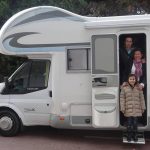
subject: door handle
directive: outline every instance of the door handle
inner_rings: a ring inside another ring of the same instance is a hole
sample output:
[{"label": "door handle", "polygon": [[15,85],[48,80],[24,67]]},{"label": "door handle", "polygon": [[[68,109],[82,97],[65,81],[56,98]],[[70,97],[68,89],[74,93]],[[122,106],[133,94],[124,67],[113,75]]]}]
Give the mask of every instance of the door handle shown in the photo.
[{"label": "door handle", "polygon": [[94,78],[94,82],[107,83],[107,78],[105,77],[101,77],[97,78]]},{"label": "door handle", "polygon": [[99,78],[101,83],[107,83],[107,78],[105,77],[101,77]]},{"label": "door handle", "polygon": [[49,96],[52,97],[52,91],[49,91]]},{"label": "door handle", "polygon": [[93,84],[93,87],[98,86],[106,86],[107,84],[107,77],[97,77],[99,78],[94,78],[93,82],[92,80]]}]

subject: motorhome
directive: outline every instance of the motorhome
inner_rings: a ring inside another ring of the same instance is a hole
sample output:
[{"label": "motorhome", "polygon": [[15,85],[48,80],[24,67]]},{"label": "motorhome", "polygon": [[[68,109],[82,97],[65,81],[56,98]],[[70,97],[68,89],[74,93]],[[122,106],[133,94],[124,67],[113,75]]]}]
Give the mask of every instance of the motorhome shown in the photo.
[{"label": "motorhome", "polygon": [[[150,40],[150,15],[117,16],[109,17],[89,17],[81,16],[60,8],[49,6],[41,6],[24,10],[11,17],[2,27],[0,33],[0,53],[7,55],[11,55],[23,57],[27,57],[28,61],[21,65],[5,82],[0,84],[0,130],[2,135],[7,136],[12,136],[17,134],[20,130],[21,126],[27,126],[42,125],[51,126],[56,128],[77,129],[113,130],[124,130],[123,118],[120,114],[119,104],[120,84],[120,75],[119,50],[123,43],[123,39],[128,35],[133,37],[137,46],[143,49],[147,66],[150,65],[150,59],[146,59],[150,54],[150,45],[148,41]],[[150,100],[150,82],[149,68],[147,67],[147,88],[145,96],[145,100],[147,108],[139,125],[139,131],[150,131],[150,114],[149,110]]]}]

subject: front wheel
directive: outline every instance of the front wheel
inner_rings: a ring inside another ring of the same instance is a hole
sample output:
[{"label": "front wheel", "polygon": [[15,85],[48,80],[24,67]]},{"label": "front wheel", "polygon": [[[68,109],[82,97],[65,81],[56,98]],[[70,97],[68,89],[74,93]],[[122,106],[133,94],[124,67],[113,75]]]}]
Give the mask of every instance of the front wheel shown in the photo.
[{"label": "front wheel", "polygon": [[1,135],[6,136],[14,136],[19,132],[20,128],[20,121],[18,117],[14,112],[7,110],[4,110],[0,111],[0,131]]}]

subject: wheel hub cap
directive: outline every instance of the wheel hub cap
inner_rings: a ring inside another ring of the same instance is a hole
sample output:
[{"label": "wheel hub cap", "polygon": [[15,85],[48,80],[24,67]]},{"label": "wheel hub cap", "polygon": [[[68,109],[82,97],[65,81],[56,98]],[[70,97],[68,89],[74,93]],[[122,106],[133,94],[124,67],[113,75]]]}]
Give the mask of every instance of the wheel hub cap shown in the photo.
[{"label": "wheel hub cap", "polygon": [[6,116],[4,118],[3,116],[0,120],[0,126],[1,130],[5,130],[6,131],[11,129],[13,124],[12,120],[10,120],[12,119]]}]

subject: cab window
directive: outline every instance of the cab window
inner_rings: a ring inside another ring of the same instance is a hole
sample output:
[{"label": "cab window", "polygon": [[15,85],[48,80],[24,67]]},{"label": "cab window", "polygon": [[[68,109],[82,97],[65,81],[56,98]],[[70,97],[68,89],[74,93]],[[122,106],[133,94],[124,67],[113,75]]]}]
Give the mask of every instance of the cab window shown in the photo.
[{"label": "cab window", "polygon": [[50,61],[46,60],[31,60],[33,61],[29,61],[22,66],[13,76],[10,82],[6,93],[17,94],[22,94],[32,92],[39,90],[41,90],[47,88],[48,84],[48,80],[50,67]]}]

